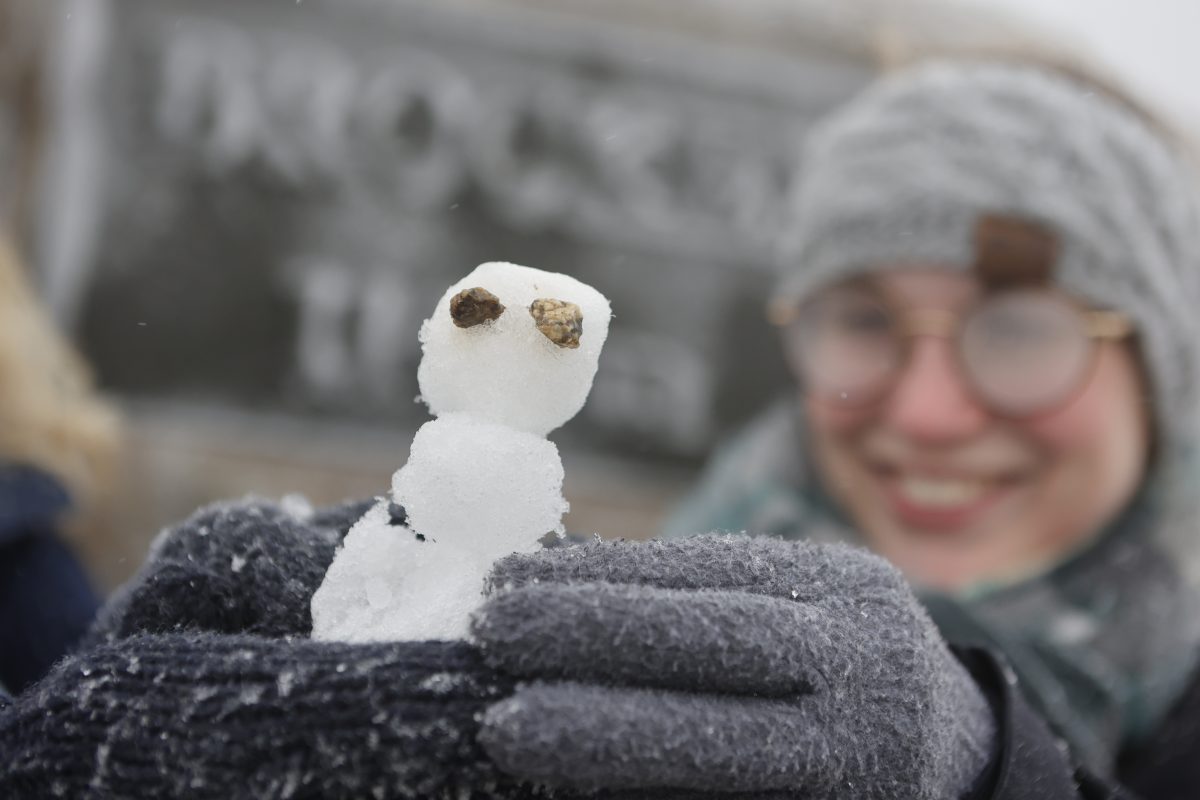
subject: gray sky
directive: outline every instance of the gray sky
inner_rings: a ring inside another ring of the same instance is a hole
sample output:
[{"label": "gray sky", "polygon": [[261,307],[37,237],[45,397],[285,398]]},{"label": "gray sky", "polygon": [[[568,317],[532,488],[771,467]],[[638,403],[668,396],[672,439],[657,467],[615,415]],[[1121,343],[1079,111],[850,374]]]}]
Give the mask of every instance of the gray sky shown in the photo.
[{"label": "gray sky", "polygon": [[1085,52],[1101,58],[1157,111],[1195,136],[1200,134],[1200,32],[1200,3],[1196,0],[960,0],[969,3],[997,8],[1028,19],[1080,45]]}]

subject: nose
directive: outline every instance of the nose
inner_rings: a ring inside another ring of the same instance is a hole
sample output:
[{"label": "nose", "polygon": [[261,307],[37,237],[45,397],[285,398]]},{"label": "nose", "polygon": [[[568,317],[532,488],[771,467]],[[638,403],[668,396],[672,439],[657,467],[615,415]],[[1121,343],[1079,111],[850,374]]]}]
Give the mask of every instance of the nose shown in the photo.
[{"label": "nose", "polygon": [[919,336],[912,341],[910,358],[882,409],[884,421],[897,432],[912,440],[933,444],[948,443],[970,437],[985,427],[990,416],[972,395],[962,376],[951,343],[940,337]]}]

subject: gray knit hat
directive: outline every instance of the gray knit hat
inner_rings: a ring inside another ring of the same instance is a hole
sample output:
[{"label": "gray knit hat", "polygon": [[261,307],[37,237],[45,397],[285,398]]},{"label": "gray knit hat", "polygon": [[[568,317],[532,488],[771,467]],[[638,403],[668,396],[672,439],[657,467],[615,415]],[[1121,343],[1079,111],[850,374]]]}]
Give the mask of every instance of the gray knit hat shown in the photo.
[{"label": "gray knit hat", "polygon": [[1058,254],[1052,277],[1063,289],[1100,307],[1122,310],[1133,318],[1144,347],[1161,431],[1170,439],[1193,439],[1200,395],[1200,199],[1191,166],[1131,108],[1064,75],[1016,64],[945,62],[910,69],[879,82],[815,130],[806,147],[793,229],[784,250],[787,270],[778,290],[782,298],[798,297],[827,282],[857,272],[914,263],[967,268],[974,262],[973,230],[982,215],[1012,215],[1036,221],[1058,235]]}]

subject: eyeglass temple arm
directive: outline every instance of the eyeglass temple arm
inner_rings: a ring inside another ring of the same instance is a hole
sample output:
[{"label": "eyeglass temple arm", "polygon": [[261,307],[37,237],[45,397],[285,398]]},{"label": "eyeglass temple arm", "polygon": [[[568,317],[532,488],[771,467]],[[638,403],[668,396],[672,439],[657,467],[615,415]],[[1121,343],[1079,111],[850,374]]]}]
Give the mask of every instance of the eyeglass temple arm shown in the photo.
[{"label": "eyeglass temple arm", "polygon": [[1133,333],[1133,325],[1131,320],[1121,312],[1105,310],[1091,310],[1084,312],[1086,332],[1090,338],[1099,339],[1119,340],[1127,337]]}]

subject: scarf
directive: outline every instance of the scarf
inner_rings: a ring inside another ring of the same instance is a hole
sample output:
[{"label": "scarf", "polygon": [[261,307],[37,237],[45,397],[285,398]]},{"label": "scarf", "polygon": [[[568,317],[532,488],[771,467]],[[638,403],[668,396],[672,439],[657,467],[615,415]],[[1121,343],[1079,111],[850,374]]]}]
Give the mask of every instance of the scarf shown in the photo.
[{"label": "scarf", "polygon": [[[1082,548],[1038,572],[1007,584],[979,585],[968,591],[951,594],[915,587],[918,595],[947,640],[960,644],[983,645],[1003,654],[1019,678],[1027,698],[1071,748],[1076,758],[1102,774],[1112,774],[1120,751],[1134,747],[1151,735],[1186,689],[1200,660],[1200,596],[1186,571],[1196,554],[1187,488],[1149,478],[1125,510]],[[795,402],[789,401],[775,405],[717,452],[699,485],[669,522],[663,536],[674,537],[713,531],[740,532],[865,546],[866,542],[822,489],[806,459],[800,412]]]}]

